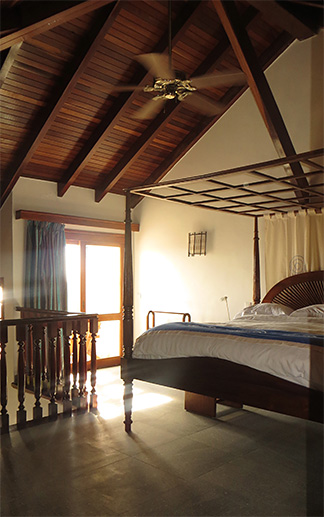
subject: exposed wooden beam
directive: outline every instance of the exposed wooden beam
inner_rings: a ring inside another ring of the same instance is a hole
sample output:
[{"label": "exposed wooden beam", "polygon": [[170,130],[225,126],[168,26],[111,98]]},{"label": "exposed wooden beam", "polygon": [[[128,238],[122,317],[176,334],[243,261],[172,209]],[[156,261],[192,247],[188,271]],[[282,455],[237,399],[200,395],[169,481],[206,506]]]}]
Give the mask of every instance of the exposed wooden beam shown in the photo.
[{"label": "exposed wooden beam", "polygon": [[107,31],[113,22],[120,9],[120,4],[108,7],[109,11],[106,21],[101,12],[96,20],[92,28],[84,38],[83,42],[79,46],[77,55],[67,68],[68,71],[65,77],[65,82],[62,82],[59,88],[55,84],[55,89],[50,97],[51,101],[47,105],[40,115],[37,121],[36,126],[23,144],[15,160],[6,171],[3,171],[3,183],[1,193],[1,204],[2,204],[22,173],[29,160],[41,142],[42,138],[46,133],[69,95],[75,86],[80,76],[88,65],[93,55],[102,42]]},{"label": "exposed wooden beam", "polygon": [[[50,222],[74,225],[81,226],[93,227],[97,227],[106,229],[121,230],[125,231],[125,222],[98,219],[75,216],[63,214],[59,214],[26,210],[17,210],[16,213],[16,220],[28,220]],[[133,223],[132,226],[132,231],[139,231],[139,224]]]},{"label": "exposed wooden beam", "polygon": [[[247,77],[250,88],[257,104],[259,110],[271,137],[277,152],[280,157],[291,156],[296,154],[295,150],[280,112],[269,85],[261,67],[253,47],[246,32],[244,27],[240,22],[240,17],[233,2],[226,2],[222,0],[212,0],[214,6],[226,32],[236,56],[241,66]],[[300,164],[298,162],[286,167],[297,177],[296,184],[302,188],[308,186],[307,179],[302,177],[304,172]],[[301,198],[303,194],[297,191],[296,195]]]},{"label": "exposed wooden beam", "polygon": [[250,4],[263,13],[269,22],[272,22],[286,31],[299,40],[303,40],[315,35],[316,31],[307,25],[304,20],[301,20],[295,16],[277,1],[273,0],[248,0]]},{"label": "exposed wooden beam", "polygon": [[[148,127],[141,137],[135,143],[122,159],[117,164],[106,179],[96,191],[95,200],[99,201],[112,189],[115,184],[127,171],[132,164],[138,157],[151,143],[155,137],[157,132],[162,130],[164,126],[168,123],[168,118],[176,113],[181,108],[181,104],[169,103],[166,107],[164,111],[159,114]],[[198,67],[193,74],[193,76],[199,76],[204,74],[217,65],[218,61],[222,60],[225,52],[231,47],[227,37],[224,33],[224,36],[215,47]],[[249,8],[242,16],[242,21],[247,25],[254,19],[258,12],[253,8]],[[220,115],[213,118],[213,123],[218,119]],[[209,126],[212,118],[208,117]],[[177,154],[182,146],[178,146]],[[242,88],[238,89],[243,91]]]},{"label": "exposed wooden beam", "polygon": [[[29,2],[18,4],[16,8],[12,8],[9,12],[5,12],[4,8],[2,9],[1,32],[5,34],[0,39],[0,49],[1,51],[25,40],[30,36],[34,36],[75,18],[97,9],[115,0],[95,0],[59,2],[47,1],[43,1],[33,2],[33,9],[31,10]],[[22,14],[19,9],[24,9]],[[10,34],[6,33],[11,30]]]},{"label": "exposed wooden beam", "polygon": [[0,87],[1,89],[2,85],[6,78],[16,58],[20,48],[22,44],[22,42],[11,47],[1,67],[0,74]]},{"label": "exposed wooden beam", "polygon": [[[58,188],[58,195],[63,196],[84,168],[103,141],[108,138],[110,133],[120,118],[122,118],[131,105],[137,92],[131,92],[120,95],[105,117],[82,150],[73,162],[59,183]],[[196,10],[200,6],[200,1],[192,1],[185,5],[178,16],[173,25],[173,45],[180,38],[183,31],[185,31],[191,17]],[[145,86],[151,77],[150,73],[141,71],[136,73],[131,82],[134,84]],[[153,50],[154,53],[164,53],[168,48],[168,32],[166,32]]]}]

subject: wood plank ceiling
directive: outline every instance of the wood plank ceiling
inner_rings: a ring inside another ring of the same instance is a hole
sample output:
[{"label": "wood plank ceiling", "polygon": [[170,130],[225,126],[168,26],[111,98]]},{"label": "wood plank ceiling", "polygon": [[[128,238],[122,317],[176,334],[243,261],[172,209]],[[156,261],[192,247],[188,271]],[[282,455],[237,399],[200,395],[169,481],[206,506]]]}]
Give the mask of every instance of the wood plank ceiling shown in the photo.
[{"label": "wood plank ceiling", "polygon": [[[2,0],[0,46],[2,66],[0,72],[1,134],[1,204],[5,201],[20,176],[56,182],[58,196],[63,196],[72,185],[93,189],[98,203],[108,192],[124,194],[124,189],[159,182],[171,168],[242,94],[250,86],[279,157],[292,156],[295,151],[263,72],[294,40],[313,37],[323,25],[322,1],[305,2],[297,0],[286,2],[267,1],[175,0],[171,2],[155,0],[111,0],[57,1]],[[148,118],[137,118],[140,109],[152,100],[152,93],[143,91],[144,86],[153,84],[153,74],[142,65],[136,56],[149,53],[168,54],[172,46],[172,69],[183,71],[190,78],[217,72],[243,71],[247,82],[239,85],[210,87],[193,93],[188,102],[172,100],[156,104],[159,109]],[[306,181],[301,164],[297,161],[287,166],[297,178],[297,184],[302,190]],[[218,112],[211,115],[197,107],[195,100],[199,96],[200,100],[218,106]],[[142,87],[119,92],[118,85],[134,85]]]}]

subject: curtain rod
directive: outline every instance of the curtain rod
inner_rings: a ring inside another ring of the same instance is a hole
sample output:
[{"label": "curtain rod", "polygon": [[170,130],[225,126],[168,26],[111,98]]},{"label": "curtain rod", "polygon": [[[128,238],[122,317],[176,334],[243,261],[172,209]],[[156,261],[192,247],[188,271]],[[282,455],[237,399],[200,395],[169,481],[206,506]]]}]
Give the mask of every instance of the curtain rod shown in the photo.
[{"label": "curtain rod", "polygon": [[[60,214],[49,213],[45,212],[39,212],[27,210],[17,210],[16,213],[16,219],[32,220],[36,221],[53,222],[67,224],[71,224],[83,226],[105,228],[117,230],[125,230],[125,222],[105,220]],[[139,224],[132,223],[131,229],[136,232],[139,231]]]}]

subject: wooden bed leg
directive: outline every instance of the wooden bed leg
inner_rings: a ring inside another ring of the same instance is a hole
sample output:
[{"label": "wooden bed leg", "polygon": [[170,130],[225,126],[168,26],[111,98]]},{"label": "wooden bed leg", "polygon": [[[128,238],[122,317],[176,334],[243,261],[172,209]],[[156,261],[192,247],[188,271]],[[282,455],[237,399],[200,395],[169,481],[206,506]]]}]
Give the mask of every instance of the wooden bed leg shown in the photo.
[{"label": "wooden bed leg", "polygon": [[130,434],[131,430],[132,418],[131,419],[132,413],[133,389],[133,385],[132,381],[130,381],[126,380],[125,382],[124,380],[124,401],[125,421],[124,419],[125,431]]},{"label": "wooden bed leg", "polygon": [[216,416],[216,398],[197,394],[189,392],[185,392],[185,410],[196,413],[203,416],[214,417]]},{"label": "wooden bed leg", "polygon": [[196,413],[202,416],[213,417],[217,417],[217,404],[228,406],[234,408],[239,409],[243,408],[243,404],[238,402],[234,402],[222,399],[215,397],[206,396],[193,393],[189,392],[185,392],[185,410]]}]

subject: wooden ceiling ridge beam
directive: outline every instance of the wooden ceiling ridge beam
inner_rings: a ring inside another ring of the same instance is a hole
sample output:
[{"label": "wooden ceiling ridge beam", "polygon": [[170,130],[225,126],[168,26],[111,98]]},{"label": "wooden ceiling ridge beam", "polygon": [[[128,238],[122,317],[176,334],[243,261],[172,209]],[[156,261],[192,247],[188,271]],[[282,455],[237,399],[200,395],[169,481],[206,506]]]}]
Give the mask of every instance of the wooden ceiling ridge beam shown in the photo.
[{"label": "wooden ceiling ridge beam", "polygon": [[[108,138],[114,127],[130,107],[137,92],[132,91],[120,94],[112,107],[110,107],[106,115],[97,128],[92,134],[90,138],[61,179],[58,185],[58,196],[62,197],[80,174],[82,170],[90,160],[102,142]],[[174,23],[173,30],[173,38],[172,43],[175,44],[187,27],[197,9],[202,6],[200,0],[195,0],[186,5],[181,11]],[[137,72],[131,82],[136,84],[145,86],[150,81],[151,75],[148,71]],[[168,49],[168,32],[165,33],[152,52],[163,53]]]},{"label": "wooden ceiling ridge beam", "polygon": [[[149,125],[143,134],[116,165],[105,180],[96,191],[95,199],[98,202],[106,195],[127,171],[138,157],[153,141],[159,131],[168,123],[168,119],[178,111],[181,107],[181,103],[169,103],[165,109],[161,111],[157,118]],[[199,76],[204,74],[217,64],[223,57],[226,51],[230,48],[230,44],[225,33],[224,37],[219,41],[215,47],[193,73],[193,76]],[[242,22],[247,26],[256,16],[258,11],[253,8],[248,8],[242,17]],[[214,122],[220,116],[215,116],[213,120]]]},{"label": "wooden ceiling ridge beam", "polygon": [[[269,85],[260,65],[254,49],[244,28],[240,23],[236,7],[233,2],[226,2],[222,0],[212,0],[214,6],[231,43],[233,50],[243,70],[247,76],[248,82],[259,110],[271,137],[276,150],[279,156],[291,156],[295,154],[295,150],[280,112]],[[296,176],[302,176],[295,182],[300,187],[307,187],[308,183],[306,177],[302,177],[304,173],[300,163],[296,162],[286,167]],[[300,198],[304,196],[296,190],[296,196]]]},{"label": "wooden ceiling ridge beam", "polygon": [[306,20],[302,20],[294,15],[294,13],[289,11],[282,5],[278,2],[274,0],[248,0],[248,2],[265,15],[268,21],[277,25],[299,40],[303,40],[311,37],[315,35],[316,31],[308,24]]},{"label": "wooden ceiling ridge beam", "polygon": [[[0,51],[10,47],[25,40],[30,36],[34,36],[76,18],[100,8],[109,3],[111,3],[116,0],[87,0],[77,2],[73,1],[65,2],[39,2],[38,8],[32,13],[30,8],[23,18],[23,20],[29,20],[28,24],[14,28],[9,35],[5,27],[6,19],[5,11],[3,7],[1,29],[6,34],[0,38]],[[57,11],[57,5],[60,5],[60,9]],[[14,12],[14,8],[10,11]],[[10,17],[8,12],[8,18]]]},{"label": "wooden ceiling ridge beam", "polygon": [[2,205],[13,187],[22,173],[29,160],[40,144],[42,139],[50,127],[53,121],[66,100],[75,86],[80,76],[84,71],[93,55],[102,42],[104,38],[108,28],[113,22],[120,4],[110,7],[107,19],[103,18],[102,13],[96,18],[92,27],[84,37],[78,49],[78,55],[74,57],[73,63],[69,63],[67,68],[68,72],[65,81],[61,84],[59,90],[56,86],[45,109],[41,112],[37,121],[37,127],[33,128],[28,134],[15,160],[3,174],[3,183],[1,191],[1,203]]}]

